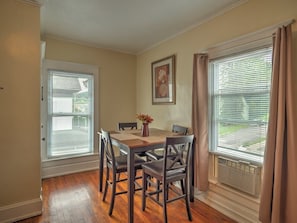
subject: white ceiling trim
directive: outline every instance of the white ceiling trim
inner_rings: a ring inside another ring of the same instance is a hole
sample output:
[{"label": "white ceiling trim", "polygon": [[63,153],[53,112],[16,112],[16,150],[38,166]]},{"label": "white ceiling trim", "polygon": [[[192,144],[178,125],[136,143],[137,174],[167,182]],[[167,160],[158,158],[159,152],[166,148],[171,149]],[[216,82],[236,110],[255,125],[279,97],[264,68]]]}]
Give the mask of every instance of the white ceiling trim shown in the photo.
[{"label": "white ceiling trim", "polygon": [[28,4],[40,7],[41,5],[39,1],[35,0],[18,0],[18,1]]}]

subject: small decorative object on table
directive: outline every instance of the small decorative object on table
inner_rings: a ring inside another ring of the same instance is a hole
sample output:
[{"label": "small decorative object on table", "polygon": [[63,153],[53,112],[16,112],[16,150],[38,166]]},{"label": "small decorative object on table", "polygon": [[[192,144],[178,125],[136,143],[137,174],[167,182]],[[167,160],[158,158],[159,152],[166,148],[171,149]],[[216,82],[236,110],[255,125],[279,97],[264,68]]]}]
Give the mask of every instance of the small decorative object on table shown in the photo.
[{"label": "small decorative object on table", "polygon": [[142,135],[143,137],[148,136],[149,136],[149,129],[148,125],[150,122],[151,124],[154,119],[150,116],[146,114],[136,114],[136,118],[140,120],[141,122],[142,120]]}]

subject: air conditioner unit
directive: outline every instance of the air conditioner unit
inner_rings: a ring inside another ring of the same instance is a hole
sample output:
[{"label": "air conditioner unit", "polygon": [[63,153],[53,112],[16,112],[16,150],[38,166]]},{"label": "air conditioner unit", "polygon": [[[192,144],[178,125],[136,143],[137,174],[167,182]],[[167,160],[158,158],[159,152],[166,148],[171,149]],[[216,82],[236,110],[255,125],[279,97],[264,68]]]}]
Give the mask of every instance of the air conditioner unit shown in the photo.
[{"label": "air conditioner unit", "polygon": [[218,156],[218,181],[223,184],[225,184],[231,187],[249,194],[255,196],[259,196],[261,183],[261,167],[253,165],[247,162],[234,160],[224,157]]}]

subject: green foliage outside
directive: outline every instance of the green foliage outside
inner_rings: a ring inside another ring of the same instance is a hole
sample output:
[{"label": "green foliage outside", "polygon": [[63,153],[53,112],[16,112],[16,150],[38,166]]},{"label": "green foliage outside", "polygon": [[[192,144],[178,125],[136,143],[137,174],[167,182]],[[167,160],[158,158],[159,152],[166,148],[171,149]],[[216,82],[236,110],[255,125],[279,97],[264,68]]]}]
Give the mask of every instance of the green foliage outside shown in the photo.
[{"label": "green foliage outside", "polygon": [[242,125],[235,124],[237,125],[228,125],[220,124],[219,127],[219,134],[221,137],[225,135],[228,135],[234,132],[236,132],[241,129],[250,127],[246,124]]}]

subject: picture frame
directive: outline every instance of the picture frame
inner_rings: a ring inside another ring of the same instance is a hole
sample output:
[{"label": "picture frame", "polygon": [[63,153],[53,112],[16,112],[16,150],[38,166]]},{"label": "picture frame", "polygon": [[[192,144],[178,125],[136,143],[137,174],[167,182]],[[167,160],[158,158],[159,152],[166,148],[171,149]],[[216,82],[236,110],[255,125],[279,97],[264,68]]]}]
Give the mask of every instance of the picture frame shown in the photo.
[{"label": "picture frame", "polygon": [[164,104],[175,104],[176,102],[176,95],[175,82],[175,55],[171,55],[171,56],[166,57],[156,61],[152,62],[151,66],[152,76],[152,103],[153,105]]}]

